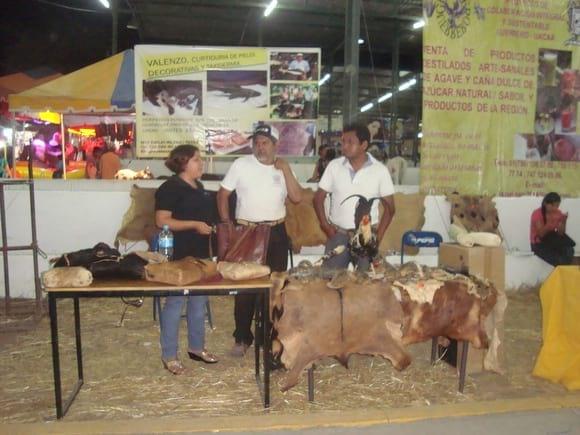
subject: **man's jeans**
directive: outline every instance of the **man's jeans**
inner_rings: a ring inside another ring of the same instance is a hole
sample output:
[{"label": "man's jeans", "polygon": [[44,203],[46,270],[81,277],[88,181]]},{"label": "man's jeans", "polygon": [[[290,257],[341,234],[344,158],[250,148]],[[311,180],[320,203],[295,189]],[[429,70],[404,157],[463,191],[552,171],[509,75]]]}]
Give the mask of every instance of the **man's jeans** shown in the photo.
[{"label": "man's jeans", "polygon": [[325,254],[327,254],[335,248],[341,245],[345,246],[345,250],[340,254],[328,259],[323,263],[323,267],[329,269],[346,269],[351,261],[352,261],[356,268],[361,271],[366,271],[369,269],[370,265],[368,258],[363,258],[357,259],[350,256],[349,247],[350,238],[349,234],[343,231],[339,230],[332,238],[327,241],[325,248]]},{"label": "man's jeans", "polygon": [[178,353],[178,337],[182,308],[184,303],[187,302],[187,308],[186,312],[188,335],[188,345],[190,350],[200,351],[204,349],[205,329],[205,312],[207,296],[168,296],[160,316],[160,326],[161,330],[160,339],[162,351],[162,358],[166,361],[177,359]]}]

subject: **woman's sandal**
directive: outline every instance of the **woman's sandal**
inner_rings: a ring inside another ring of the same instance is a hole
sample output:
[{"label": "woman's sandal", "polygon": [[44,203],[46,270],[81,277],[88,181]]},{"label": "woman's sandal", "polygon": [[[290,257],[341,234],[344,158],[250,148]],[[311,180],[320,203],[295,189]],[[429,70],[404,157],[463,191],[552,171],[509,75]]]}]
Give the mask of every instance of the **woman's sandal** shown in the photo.
[{"label": "woman's sandal", "polygon": [[184,373],[185,372],[185,368],[181,362],[182,361],[176,360],[172,360],[168,361],[162,360],[164,368],[174,375],[180,375]]}]

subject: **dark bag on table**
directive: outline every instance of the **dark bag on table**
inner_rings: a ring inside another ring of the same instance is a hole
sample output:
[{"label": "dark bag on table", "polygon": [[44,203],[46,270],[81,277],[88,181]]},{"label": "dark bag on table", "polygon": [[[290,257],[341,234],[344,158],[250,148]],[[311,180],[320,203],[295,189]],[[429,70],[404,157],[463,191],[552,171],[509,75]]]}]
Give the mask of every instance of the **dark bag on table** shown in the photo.
[{"label": "dark bag on table", "polygon": [[257,225],[253,226],[235,225],[232,223],[219,223],[217,226],[217,251],[218,261],[235,262],[247,261],[262,264],[266,263],[271,226],[265,225]]},{"label": "dark bag on table", "polygon": [[93,274],[91,275],[96,278],[138,279],[145,278],[145,267],[149,262],[133,252],[123,257],[103,259],[94,262],[85,267]]},{"label": "dark bag on table", "polygon": [[67,267],[80,266],[88,268],[88,266],[97,261],[108,260],[119,261],[121,255],[118,250],[110,247],[105,243],[97,243],[93,248],[84,249],[64,254],[56,259],[50,261],[54,263],[54,267]]}]

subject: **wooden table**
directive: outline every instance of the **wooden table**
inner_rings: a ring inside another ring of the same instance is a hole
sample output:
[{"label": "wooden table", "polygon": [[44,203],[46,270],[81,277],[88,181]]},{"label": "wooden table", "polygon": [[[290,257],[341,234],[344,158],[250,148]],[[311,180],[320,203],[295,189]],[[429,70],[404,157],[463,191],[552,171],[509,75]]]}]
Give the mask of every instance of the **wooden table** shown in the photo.
[{"label": "wooden table", "polygon": [[[259,328],[262,328],[263,344],[255,340],[255,375],[259,390],[263,399],[264,407],[268,408],[270,404],[270,367],[269,356],[271,348],[269,306],[271,282],[268,277],[254,280],[242,281],[214,280],[181,287],[139,280],[95,280],[89,287],[72,287],[44,288],[48,295],[52,350],[56,411],[57,419],[61,419],[65,415],[84,383],[79,302],[79,298],[120,297],[144,297],[194,295],[206,295],[210,296],[225,295],[250,294],[262,295],[261,310],[257,303],[256,310],[255,330],[258,337]],[[67,298],[73,299],[78,379],[72,391],[63,404],[62,396],[58,334],[57,309],[57,300]],[[264,375],[262,380],[260,373],[260,350],[263,346],[262,354]]]}]

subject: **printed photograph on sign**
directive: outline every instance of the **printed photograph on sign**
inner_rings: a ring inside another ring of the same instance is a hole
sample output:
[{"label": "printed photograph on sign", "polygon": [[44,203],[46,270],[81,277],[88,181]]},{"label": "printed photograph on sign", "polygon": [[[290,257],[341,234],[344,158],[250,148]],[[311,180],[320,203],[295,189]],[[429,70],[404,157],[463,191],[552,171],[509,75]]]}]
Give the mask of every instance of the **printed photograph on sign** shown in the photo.
[{"label": "printed photograph on sign", "polygon": [[194,116],[199,116],[203,114],[202,103],[202,81],[198,80],[155,80],[149,81],[145,80],[142,82],[143,94],[143,100],[142,111],[143,115],[156,116],[171,116],[179,118],[188,118]]},{"label": "printed photograph on sign", "polygon": [[300,84],[287,83],[283,84],[270,84],[270,99],[271,113],[270,115],[272,119],[316,119],[318,115],[318,84]]},{"label": "printed photograph on sign", "polygon": [[270,54],[270,80],[289,81],[293,80],[300,81],[318,81],[318,76],[319,64],[318,53],[300,52],[280,52],[272,51]]},{"label": "printed photograph on sign", "polygon": [[534,126],[535,134],[547,134],[553,132],[557,134],[576,134],[576,119],[577,105],[580,94],[580,82],[579,71],[572,68],[572,55],[570,51],[547,49],[541,48],[538,54],[538,85],[536,105],[536,116]]},{"label": "printed photograph on sign", "polygon": [[277,153],[281,155],[304,156],[313,156],[315,151],[316,135],[316,122],[271,122],[269,124],[275,127],[281,135],[277,147]]},{"label": "printed photograph on sign", "polygon": [[221,129],[205,128],[206,142],[206,155],[213,155],[238,154],[248,154],[252,152],[251,148],[252,142],[249,136],[251,135],[251,131],[242,132],[234,129]]},{"label": "printed photograph on sign", "polygon": [[559,135],[552,132],[545,134],[517,134],[514,138],[514,160],[541,161],[557,161],[580,162],[580,135]]},{"label": "printed photograph on sign", "polygon": [[208,111],[221,111],[226,110],[230,111],[241,110],[245,110],[253,108],[263,108],[267,107],[267,71],[224,70],[214,71],[207,71],[207,95],[206,93]]},{"label": "printed photograph on sign", "polygon": [[[314,156],[316,137],[316,122],[265,122],[265,123],[273,127],[279,132],[279,139],[277,143],[277,154],[281,155],[302,156]],[[259,121],[246,131],[240,131],[233,129],[206,129],[206,154],[211,155],[240,154],[248,154],[252,153],[252,141],[251,136],[253,129],[259,124],[264,123],[264,121]]]}]

